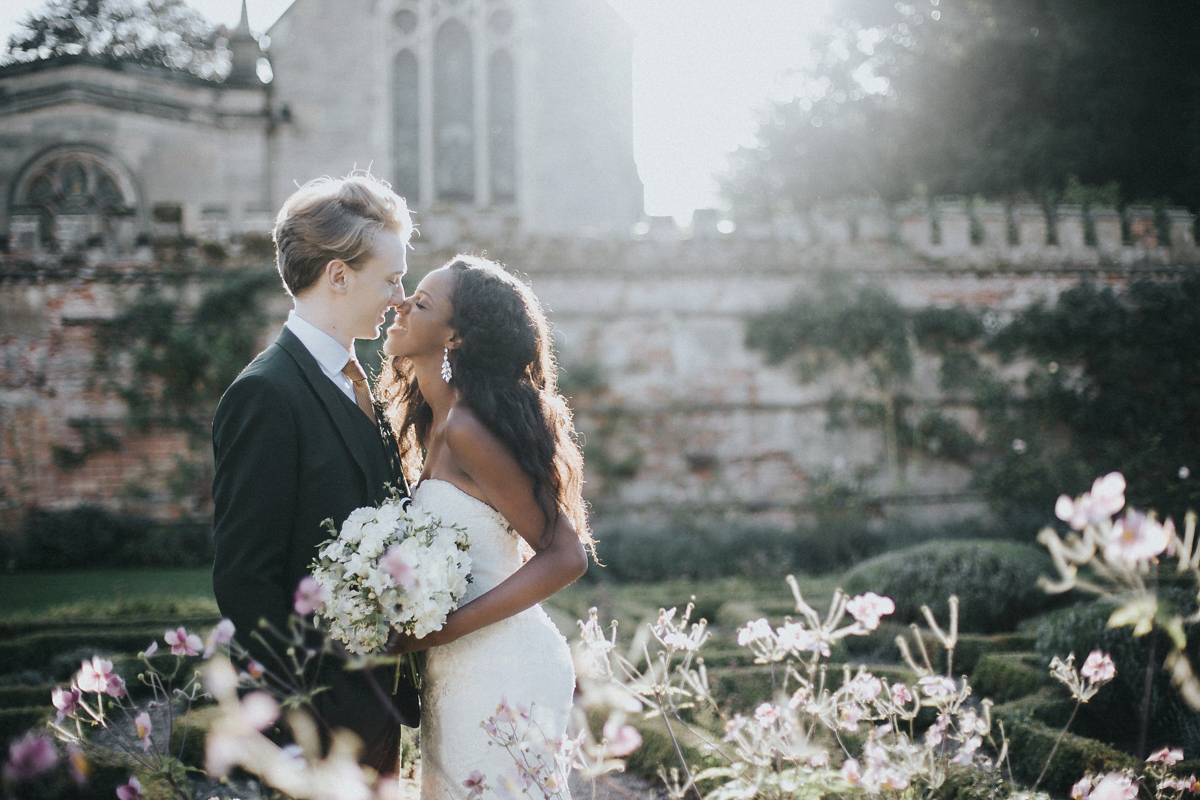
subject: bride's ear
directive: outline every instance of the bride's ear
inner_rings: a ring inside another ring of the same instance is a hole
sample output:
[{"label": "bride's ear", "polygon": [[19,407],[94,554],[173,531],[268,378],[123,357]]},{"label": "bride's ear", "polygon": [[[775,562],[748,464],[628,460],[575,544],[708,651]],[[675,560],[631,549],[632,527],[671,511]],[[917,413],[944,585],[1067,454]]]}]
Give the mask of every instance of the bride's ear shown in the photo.
[{"label": "bride's ear", "polygon": [[446,348],[450,350],[456,350],[461,344],[461,338],[458,333],[454,333],[450,338],[447,344],[446,343]]}]

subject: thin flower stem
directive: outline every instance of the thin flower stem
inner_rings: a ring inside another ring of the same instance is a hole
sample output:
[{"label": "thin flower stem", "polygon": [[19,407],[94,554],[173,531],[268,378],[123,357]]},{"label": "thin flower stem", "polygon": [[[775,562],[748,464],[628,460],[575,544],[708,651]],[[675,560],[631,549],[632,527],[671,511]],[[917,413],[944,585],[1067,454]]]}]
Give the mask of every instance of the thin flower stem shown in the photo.
[{"label": "thin flower stem", "polygon": [[[688,786],[691,788],[692,792],[699,796],[699,790],[695,785],[688,765],[671,725],[667,713],[661,713],[664,723],[682,769],[686,777]],[[655,697],[659,708],[662,709],[662,700],[660,692],[656,686],[655,691]]]},{"label": "thin flower stem", "polygon": [[1082,704],[1081,700],[1078,699],[1067,722],[1059,733],[1047,759],[1037,779],[1030,790],[1031,797],[1036,791],[1038,786],[1048,770],[1051,763],[1057,751],[1077,713]]}]

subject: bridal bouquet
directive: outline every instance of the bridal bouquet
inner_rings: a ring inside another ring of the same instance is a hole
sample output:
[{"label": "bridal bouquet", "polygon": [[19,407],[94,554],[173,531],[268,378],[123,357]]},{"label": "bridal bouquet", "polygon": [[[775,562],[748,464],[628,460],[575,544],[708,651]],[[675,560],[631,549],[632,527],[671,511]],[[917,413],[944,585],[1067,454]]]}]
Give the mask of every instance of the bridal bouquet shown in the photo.
[{"label": "bridal bouquet", "polygon": [[394,491],[391,497],[375,507],[361,507],[351,512],[338,531],[332,519],[324,523],[332,537],[321,544],[310,570],[323,602],[316,606],[316,622],[351,652],[360,655],[377,652],[384,648],[392,628],[401,629],[420,637],[439,629],[465,593],[471,566],[466,531],[459,526],[441,524],[441,519],[410,507],[408,500]]}]

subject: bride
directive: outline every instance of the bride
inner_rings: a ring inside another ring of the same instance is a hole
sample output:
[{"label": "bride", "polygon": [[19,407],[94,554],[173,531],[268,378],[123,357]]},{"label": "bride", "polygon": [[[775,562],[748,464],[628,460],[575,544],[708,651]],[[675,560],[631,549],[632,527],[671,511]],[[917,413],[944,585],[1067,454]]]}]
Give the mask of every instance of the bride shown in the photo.
[{"label": "bride", "polygon": [[517,764],[503,747],[491,746],[483,725],[502,705],[529,710],[532,720],[548,738],[563,736],[575,686],[569,645],[538,603],[583,575],[593,549],[581,496],[582,460],[569,410],[558,391],[545,316],[533,292],[495,263],[475,257],[459,256],[429,274],[399,307],[383,348],[392,361],[380,382],[391,420],[407,456],[406,472],[421,475],[413,496],[414,507],[466,527],[473,578],[462,606],[450,614],[443,628],[421,639],[396,635],[390,653],[427,651],[423,678],[421,742],[423,800],[475,796],[513,786]]}]

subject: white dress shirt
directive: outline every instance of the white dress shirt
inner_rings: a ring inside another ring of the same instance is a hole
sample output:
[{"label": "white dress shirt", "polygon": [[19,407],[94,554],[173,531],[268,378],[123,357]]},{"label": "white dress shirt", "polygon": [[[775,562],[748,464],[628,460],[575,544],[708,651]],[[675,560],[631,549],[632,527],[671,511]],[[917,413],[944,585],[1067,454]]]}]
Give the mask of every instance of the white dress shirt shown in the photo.
[{"label": "white dress shirt", "polygon": [[301,342],[315,359],[324,373],[351,401],[355,402],[353,383],[342,371],[345,366],[351,359],[351,353],[336,340],[296,314],[295,309],[288,314],[286,326]]}]

